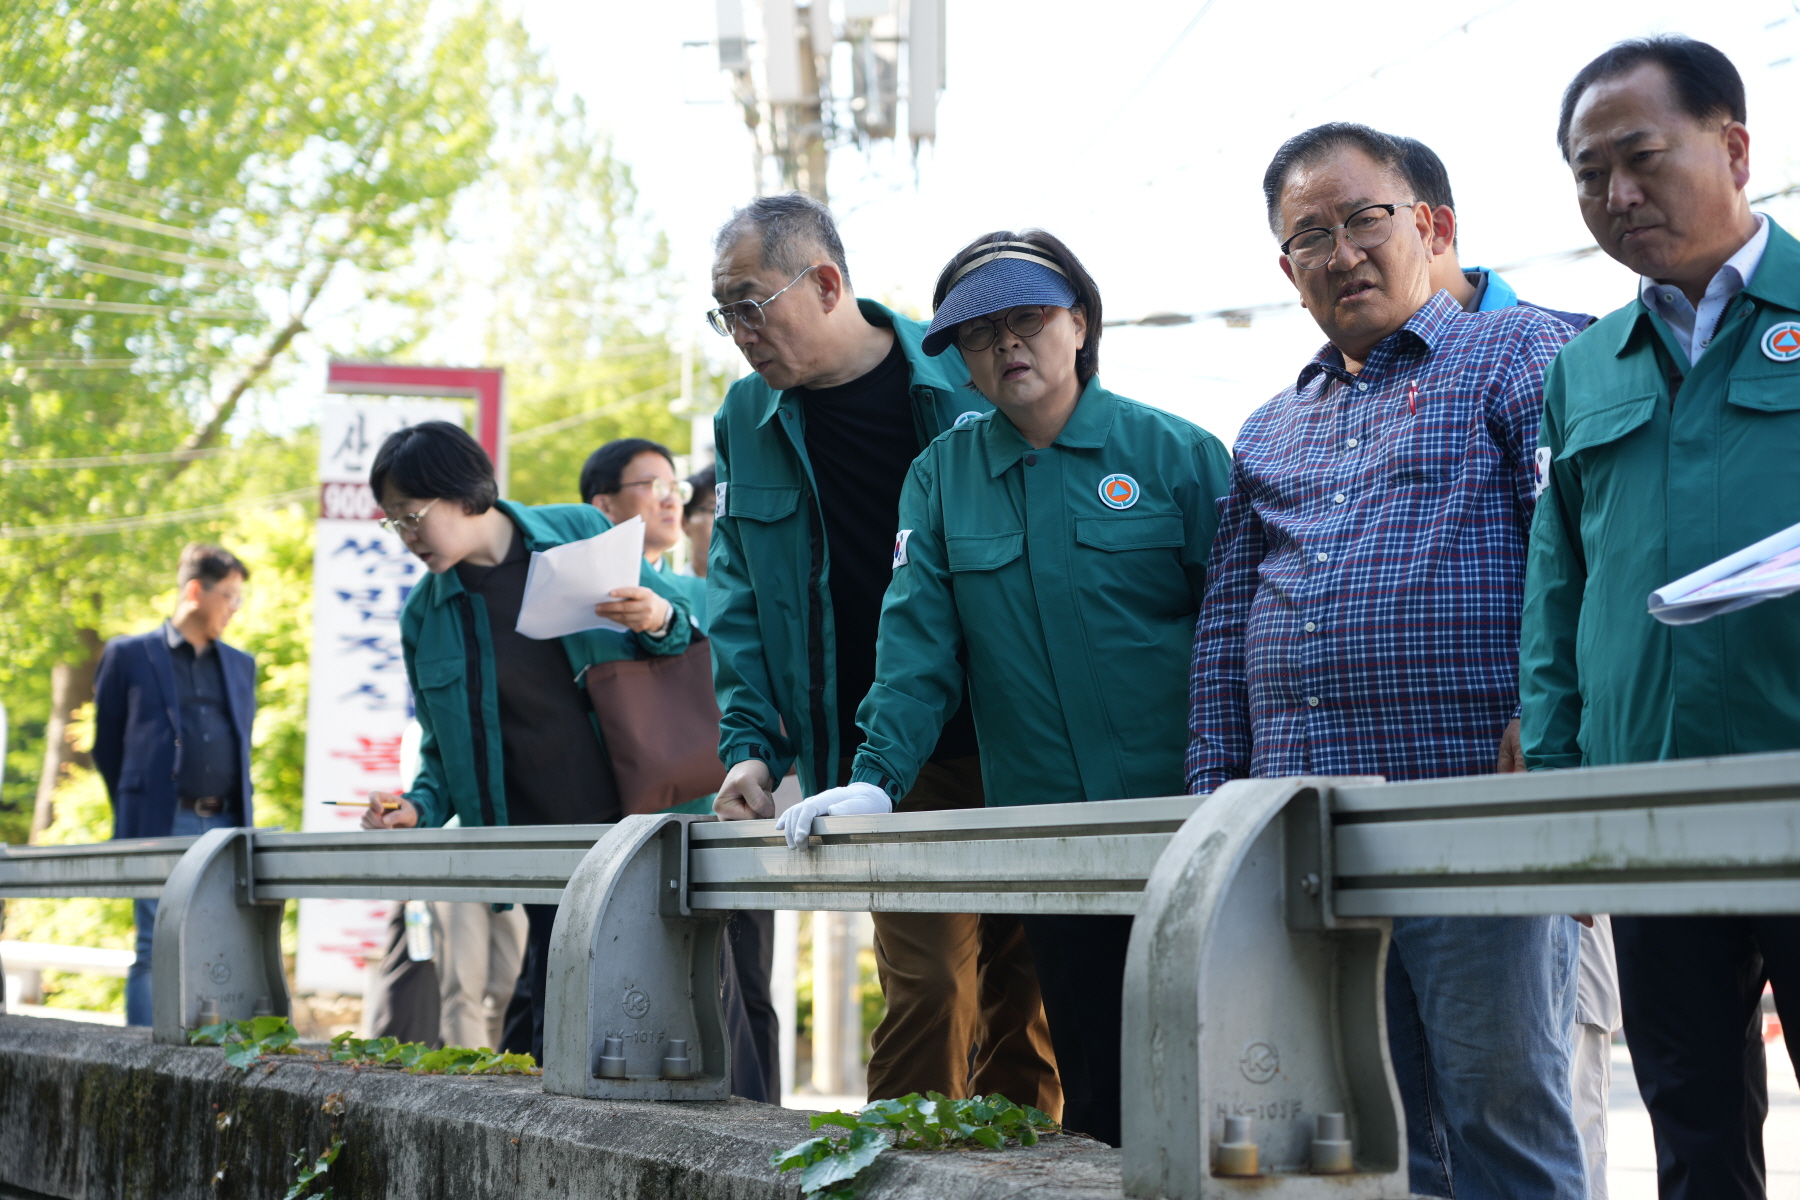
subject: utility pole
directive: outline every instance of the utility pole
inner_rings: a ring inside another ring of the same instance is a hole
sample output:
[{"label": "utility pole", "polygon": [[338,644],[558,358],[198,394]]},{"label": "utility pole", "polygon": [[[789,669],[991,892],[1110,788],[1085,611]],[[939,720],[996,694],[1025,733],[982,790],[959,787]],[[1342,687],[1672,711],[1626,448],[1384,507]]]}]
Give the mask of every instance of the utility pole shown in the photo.
[{"label": "utility pole", "polygon": [[[907,110],[906,132],[915,153],[923,141],[935,139],[937,98],[946,81],[945,0],[762,0],[763,38],[749,38],[743,0],[716,0],[718,67],[731,76],[731,88],[751,136],[755,194],[765,191],[767,159],[777,160],[781,188],[801,190],[829,203],[827,175],[830,150],[849,143],[863,147],[899,136],[898,110],[903,100]],[[906,54],[906,93],[900,92],[902,47]],[[836,54],[840,43],[851,49],[847,57]]]}]

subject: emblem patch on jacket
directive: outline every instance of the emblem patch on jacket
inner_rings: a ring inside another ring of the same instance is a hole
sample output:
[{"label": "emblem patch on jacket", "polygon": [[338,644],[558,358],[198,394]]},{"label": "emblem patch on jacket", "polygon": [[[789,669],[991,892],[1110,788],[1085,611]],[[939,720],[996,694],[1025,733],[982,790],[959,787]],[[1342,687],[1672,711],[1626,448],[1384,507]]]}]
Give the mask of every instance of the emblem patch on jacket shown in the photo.
[{"label": "emblem patch on jacket", "polygon": [[958,416],[953,423],[953,427],[959,427],[971,421],[980,417],[982,413],[978,411],[971,410],[963,413]]},{"label": "emblem patch on jacket", "polygon": [[1110,474],[1101,480],[1098,490],[1100,499],[1107,507],[1117,510],[1123,510],[1132,507],[1140,497],[1140,489],[1136,480],[1127,474]]},{"label": "emblem patch on jacket", "polygon": [[728,483],[722,481],[717,483],[715,497],[715,520],[722,520],[726,513],[726,499]]},{"label": "emblem patch on jacket", "polygon": [[1549,486],[1552,451],[1550,447],[1540,446],[1535,450],[1534,479],[1534,501],[1542,496]]},{"label": "emblem patch on jacket", "polygon": [[909,529],[899,530],[896,538],[893,553],[893,569],[897,570],[908,563],[907,550],[907,544],[913,531]]},{"label": "emblem patch on jacket", "polygon": [[1762,353],[1770,360],[1784,363],[1800,360],[1800,322],[1786,321],[1770,326],[1761,340]]}]

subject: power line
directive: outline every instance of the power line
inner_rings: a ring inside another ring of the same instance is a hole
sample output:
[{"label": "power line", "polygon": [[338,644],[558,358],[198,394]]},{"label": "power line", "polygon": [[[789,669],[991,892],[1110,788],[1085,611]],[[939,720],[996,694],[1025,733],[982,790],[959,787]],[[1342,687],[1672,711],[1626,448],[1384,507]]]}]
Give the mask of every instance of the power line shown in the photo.
[{"label": "power line", "polygon": [[1087,142],[1071,161],[1082,162],[1086,154],[1114,123],[1127,111],[1170,60],[1217,0],[1205,0],[1196,13],[1177,35],[1157,61],[1143,77],[1126,98],[1090,137]]},{"label": "power line", "polygon": [[240,252],[245,248],[243,243],[189,229],[90,205],[85,208],[60,202],[25,191],[0,187],[0,200],[83,220],[123,227],[177,239],[190,241],[216,249]]},{"label": "power line", "polygon": [[1351,80],[1331,93],[1301,105],[1287,115],[1291,119],[1308,107],[1324,103],[1337,97],[1359,85],[1436,48],[1440,44],[1460,33],[1467,34],[1470,27],[1477,22],[1516,5],[1521,0],[1504,0],[1506,1],[1471,17],[1450,28],[1426,45],[1389,62]]},{"label": "power line", "polygon": [[131,453],[115,455],[56,458],[0,460],[0,472],[101,468],[186,462],[240,453],[270,443],[262,443],[255,447],[247,446],[214,447],[158,452]]},{"label": "power line", "polygon": [[277,507],[316,496],[317,486],[311,485],[284,492],[216,504],[137,517],[119,518],[93,522],[22,526],[0,526],[0,540],[18,540],[54,537],[85,537],[187,522],[198,522],[225,516],[237,511],[255,508]]},{"label": "power line", "polygon": [[27,297],[0,295],[0,306],[39,308],[126,315],[167,315],[181,317],[234,320],[259,319],[265,315],[258,309],[211,309],[191,307],[91,300],[76,300],[52,297]]},{"label": "power line", "polygon": [[642,402],[677,386],[673,381],[665,383],[628,397],[602,405],[596,408],[509,435],[508,442],[513,445],[536,440],[585,424],[606,415]]},{"label": "power line", "polygon": [[256,269],[230,259],[217,259],[152,248],[86,233],[65,227],[34,220],[0,210],[0,226],[18,232],[50,239],[64,239],[82,245],[128,255],[148,257],[173,264],[252,275],[257,273]]}]

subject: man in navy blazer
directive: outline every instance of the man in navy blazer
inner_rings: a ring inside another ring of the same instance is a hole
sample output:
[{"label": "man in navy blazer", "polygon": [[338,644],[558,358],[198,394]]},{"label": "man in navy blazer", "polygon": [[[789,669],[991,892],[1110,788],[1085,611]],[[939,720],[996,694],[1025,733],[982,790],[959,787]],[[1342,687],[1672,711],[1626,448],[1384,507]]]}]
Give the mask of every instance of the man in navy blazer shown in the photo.
[{"label": "man in navy blazer", "polygon": [[[107,786],[115,817],[114,838],[194,836],[212,829],[251,825],[250,743],[255,707],[254,658],[218,640],[240,606],[248,569],[235,556],[216,546],[192,544],[183,550],[178,571],[179,596],[173,616],[152,632],[112,639],[106,646],[97,672],[94,759]],[[136,900],[137,957],[126,978],[127,1024],[151,1025],[150,963],[157,901]]]}]

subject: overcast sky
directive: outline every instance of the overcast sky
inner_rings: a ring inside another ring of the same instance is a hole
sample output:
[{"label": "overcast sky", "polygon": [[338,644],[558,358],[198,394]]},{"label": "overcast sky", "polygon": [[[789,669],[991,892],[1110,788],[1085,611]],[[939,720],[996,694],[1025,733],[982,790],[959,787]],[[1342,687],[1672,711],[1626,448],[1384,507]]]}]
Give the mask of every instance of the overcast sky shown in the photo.
[{"label": "overcast sky", "polygon": [[[941,99],[938,138],[914,159],[906,145],[835,152],[828,177],[858,293],[929,312],[929,288],[949,255],[990,229],[1039,225],[1065,238],[1098,279],[1108,317],[1198,311],[1291,300],[1262,211],[1260,177],[1272,152],[1288,135],[1326,120],[1355,120],[1425,140],[1446,160],[1458,202],[1464,264],[1500,265],[1591,244],[1553,138],[1561,90],[1579,66],[1617,39],[1668,30],[1706,39],[1730,55],[1748,83],[1754,195],[1800,181],[1800,30],[1797,0],[1608,4],[1547,0],[1460,0],[1430,5],[1215,0],[1177,46],[1204,0],[1127,0],[1119,2],[948,0],[948,86]],[[721,98],[711,50],[681,44],[713,38],[714,0],[518,0],[527,26],[567,87],[583,97],[634,171],[646,208],[669,237],[688,288],[681,313],[722,361],[730,345],[702,328],[713,229],[752,192],[751,144],[737,107]],[[1229,440],[1248,413],[1290,381],[1323,339],[1303,312],[1290,308],[1235,330],[1216,320],[1188,327],[1108,330],[1101,375],[1111,389],[1180,412]],[[1521,296],[1555,307],[1604,313],[1628,301],[1633,283],[1623,268],[1598,255],[1577,263],[1531,265],[1508,273]],[[1800,227],[1800,203],[1789,197],[1766,207],[1790,228]],[[745,0],[753,38],[761,29],[760,0]]]}]

